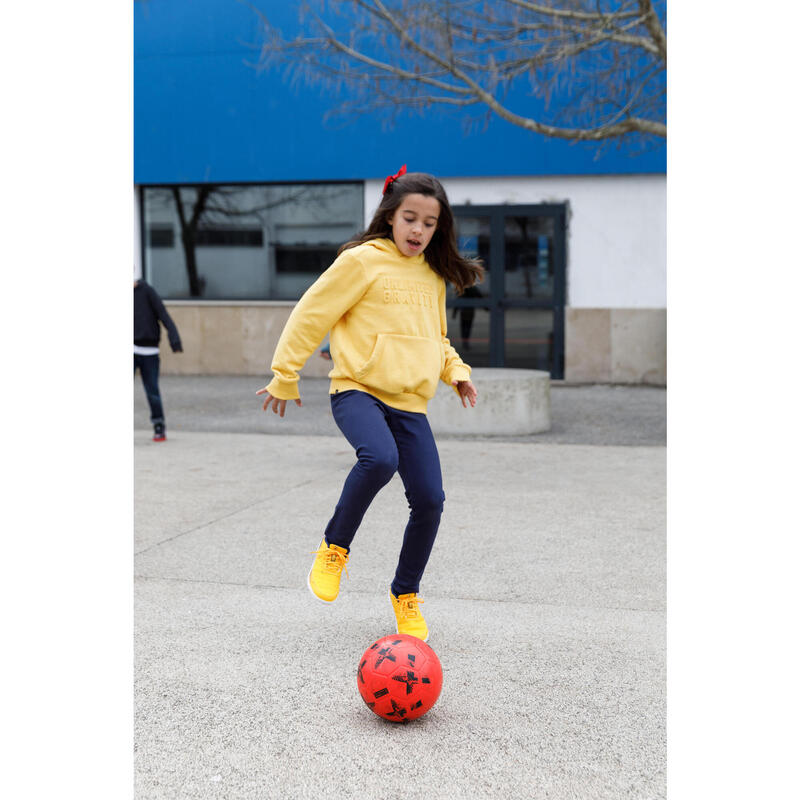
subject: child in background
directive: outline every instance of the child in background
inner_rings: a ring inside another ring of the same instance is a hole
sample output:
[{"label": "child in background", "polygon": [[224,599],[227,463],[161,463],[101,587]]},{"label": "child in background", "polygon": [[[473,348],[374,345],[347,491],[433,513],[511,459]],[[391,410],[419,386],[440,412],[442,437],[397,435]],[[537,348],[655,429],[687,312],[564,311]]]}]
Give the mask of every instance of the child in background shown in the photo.
[{"label": "child in background", "polygon": [[323,602],[332,602],[338,597],[342,569],[346,569],[352,541],[370,502],[398,470],[411,510],[389,595],[398,631],[427,640],[428,628],[420,608],[419,585],[437,534],[445,497],[437,448],[426,415],[427,402],[433,397],[440,379],[454,388],[465,408],[476,404],[477,391],[470,380],[471,368],[463,362],[446,337],[445,282],[451,282],[459,294],[482,277],[481,263],[461,257],[457,250],[452,212],[442,185],[430,174],[405,172],[405,165],[397,174],[386,179],[381,202],[366,232],[341,247],[336,260],[305,293],[293,311],[279,340],[272,363],[273,380],[256,394],[265,395],[263,407],[283,417],[287,400],[300,405],[298,372],[329,331],[332,362],[330,393],[333,418],[357,454],[357,462],[346,479],[339,501],[328,524],[308,576],[309,590]]},{"label": "child in background", "polygon": [[164,411],[159,386],[159,370],[160,366],[159,343],[161,332],[159,321],[167,329],[169,343],[172,351],[178,353],[182,352],[182,346],[178,330],[155,289],[143,280],[134,279],[134,376],[138,368],[141,374],[151,414],[151,422],[154,428],[153,441],[158,442],[166,441],[166,433]]}]

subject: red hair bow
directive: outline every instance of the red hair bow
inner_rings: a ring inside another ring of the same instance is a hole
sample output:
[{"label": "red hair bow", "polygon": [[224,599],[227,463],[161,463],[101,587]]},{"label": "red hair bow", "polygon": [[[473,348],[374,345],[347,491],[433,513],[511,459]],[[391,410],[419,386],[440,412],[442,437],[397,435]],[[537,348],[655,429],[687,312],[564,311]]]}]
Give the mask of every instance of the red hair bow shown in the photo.
[{"label": "red hair bow", "polygon": [[406,173],[406,165],[404,164],[396,174],[392,176],[388,176],[385,181],[382,194],[386,195],[385,194],[390,185],[398,178]]}]

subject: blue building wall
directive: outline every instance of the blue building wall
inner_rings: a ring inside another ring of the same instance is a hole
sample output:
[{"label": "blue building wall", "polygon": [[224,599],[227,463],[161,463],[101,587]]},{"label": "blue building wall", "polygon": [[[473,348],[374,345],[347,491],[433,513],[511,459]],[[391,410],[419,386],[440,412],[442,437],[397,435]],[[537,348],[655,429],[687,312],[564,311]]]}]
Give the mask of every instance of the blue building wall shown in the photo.
[{"label": "blue building wall", "polygon": [[[167,183],[307,181],[382,178],[406,162],[409,170],[431,172],[440,176],[547,175],[662,173],[666,172],[666,145],[632,156],[631,149],[597,145],[572,144],[535,135],[495,117],[483,129],[468,131],[461,116],[433,108],[423,119],[405,114],[389,129],[378,115],[359,116],[348,122],[322,120],[332,102],[319,87],[290,86],[280,71],[258,71],[251,65],[258,61],[258,17],[246,3],[235,0],[146,0],[134,4],[134,183]],[[254,0],[288,35],[297,27],[296,1]]]}]

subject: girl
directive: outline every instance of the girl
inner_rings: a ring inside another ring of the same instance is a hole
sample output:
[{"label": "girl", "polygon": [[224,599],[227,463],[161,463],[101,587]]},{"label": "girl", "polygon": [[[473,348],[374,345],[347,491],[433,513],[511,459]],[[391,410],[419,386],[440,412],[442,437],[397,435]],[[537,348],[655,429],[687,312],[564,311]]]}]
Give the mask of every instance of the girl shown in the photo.
[{"label": "girl", "polygon": [[328,524],[308,576],[309,590],[323,602],[333,602],[338,595],[342,569],[346,567],[352,541],[365,513],[378,491],[399,471],[411,510],[389,595],[399,631],[427,640],[428,628],[420,610],[419,585],[437,533],[444,500],[438,453],[425,412],[440,379],[455,388],[464,407],[476,405],[477,391],[470,380],[471,368],[464,363],[446,338],[445,283],[449,280],[460,294],[483,276],[480,263],[462,258],[457,251],[452,212],[441,184],[430,174],[405,172],[405,164],[397,174],[386,179],[381,202],[366,232],[341,247],[335,261],[305,293],[294,309],[278,342],[271,367],[274,377],[258,394],[266,395],[263,407],[284,416],[287,399],[299,405],[298,372],[329,330],[332,361],[330,393],[333,417],[359,459],[348,476],[333,515]]}]

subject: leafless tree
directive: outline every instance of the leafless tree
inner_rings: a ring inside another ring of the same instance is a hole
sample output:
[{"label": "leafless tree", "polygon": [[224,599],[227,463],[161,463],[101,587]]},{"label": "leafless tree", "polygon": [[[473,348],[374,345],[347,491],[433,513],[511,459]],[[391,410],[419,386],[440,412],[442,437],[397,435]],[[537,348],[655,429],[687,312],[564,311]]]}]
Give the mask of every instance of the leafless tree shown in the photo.
[{"label": "leafless tree", "polygon": [[330,114],[348,114],[378,111],[392,118],[403,108],[421,112],[435,105],[457,108],[478,107],[484,117],[494,114],[531,132],[574,141],[618,140],[633,133],[651,140],[666,137],[665,80],[666,65],[665,0],[327,0],[305,1],[301,17],[302,35],[287,40],[259,9],[263,35],[258,65],[264,68],[286,65],[293,80],[322,83],[328,88],[349,93]]}]

